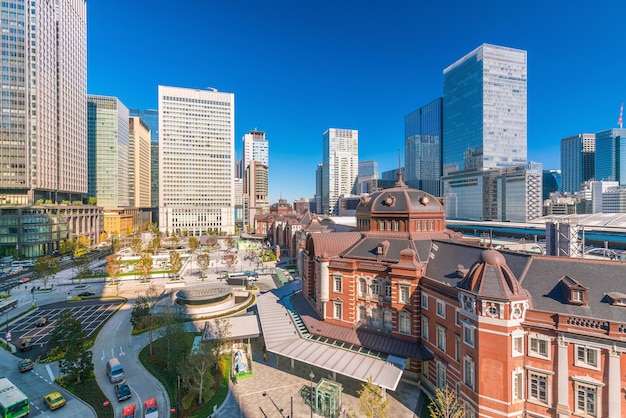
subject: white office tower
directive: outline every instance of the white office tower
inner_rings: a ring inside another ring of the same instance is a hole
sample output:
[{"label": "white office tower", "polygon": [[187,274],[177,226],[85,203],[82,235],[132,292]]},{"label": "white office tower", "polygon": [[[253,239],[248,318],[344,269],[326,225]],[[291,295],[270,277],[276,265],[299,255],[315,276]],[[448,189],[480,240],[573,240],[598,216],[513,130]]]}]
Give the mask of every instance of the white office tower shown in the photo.
[{"label": "white office tower", "polygon": [[269,166],[269,147],[264,132],[253,130],[243,136],[243,163],[241,169],[242,173],[241,177],[245,177],[245,171],[249,166],[252,161],[256,161],[266,166]]},{"label": "white office tower", "polygon": [[80,200],[87,189],[87,103],[86,5],[84,0],[28,1],[20,0],[5,0],[0,4],[2,40],[2,121],[0,133],[0,203],[33,204],[39,199],[54,202]]},{"label": "white office tower", "polygon": [[338,216],[338,207],[337,203],[340,195],[354,195],[356,192],[356,183],[358,176],[358,130],[329,128],[323,135],[323,160],[322,183],[323,181],[322,207],[323,213],[329,215]]},{"label": "white office tower", "polygon": [[234,94],[209,90],[202,90],[163,86],[158,87],[159,104],[159,229],[171,233],[182,233],[186,231],[191,236],[199,236],[210,230],[216,230],[234,234]]}]

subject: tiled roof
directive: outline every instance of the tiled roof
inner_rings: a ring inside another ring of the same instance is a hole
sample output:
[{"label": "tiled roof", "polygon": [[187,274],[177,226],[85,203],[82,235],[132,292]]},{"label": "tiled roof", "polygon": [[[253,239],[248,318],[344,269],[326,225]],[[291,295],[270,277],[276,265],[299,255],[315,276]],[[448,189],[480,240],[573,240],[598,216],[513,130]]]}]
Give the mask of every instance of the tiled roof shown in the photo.
[{"label": "tiled roof", "polygon": [[361,238],[361,232],[340,232],[342,233],[312,234],[311,233],[310,238],[313,242],[314,246],[314,257],[320,257],[324,251],[330,256],[333,256],[338,254]]}]

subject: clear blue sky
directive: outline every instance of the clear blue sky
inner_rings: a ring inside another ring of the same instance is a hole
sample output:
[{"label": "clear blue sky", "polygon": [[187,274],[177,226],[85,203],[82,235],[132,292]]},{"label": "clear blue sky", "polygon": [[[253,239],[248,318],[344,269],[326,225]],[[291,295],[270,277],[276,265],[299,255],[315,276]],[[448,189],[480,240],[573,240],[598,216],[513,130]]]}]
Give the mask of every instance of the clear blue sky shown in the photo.
[{"label": "clear blue sky", "polygon": [[626,40],[623,32],[626,1],[451,1],[441,0],[371,1],[339,0],[295,1],[182,0],[176,2],[161,0],[88,0],[88,93],[118,96],[128,108],[156,108],[158,84],[192,88],[212,87],[235,94],[235,140],[238,159],[241,155],[241,137],[251,129],[265,130],[270,144],[270,198],[273,203],[281,196],[290,200],[315,195],[315,170],[322,157],[322,133],[329,127],[359,129],[359,160],[377,160],[380,172],[398,167],[398,148],[403,150],[404,116],[443,94],[443,69],[484,42],[528,50],[528,159],[543,163],[545,169],[560,169],[560,139],[578,133],[591,133],[616,127],[620,104],[626,100]]}]

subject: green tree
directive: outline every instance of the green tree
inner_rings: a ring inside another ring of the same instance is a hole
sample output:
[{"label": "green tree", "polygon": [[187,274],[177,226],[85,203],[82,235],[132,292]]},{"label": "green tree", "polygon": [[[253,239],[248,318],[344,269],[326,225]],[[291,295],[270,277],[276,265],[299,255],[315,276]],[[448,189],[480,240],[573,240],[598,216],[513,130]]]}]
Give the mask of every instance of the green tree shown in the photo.
[{"label": "green tree", "polygon": [[183,385],[190,391],[197,393],[198,397],[198,404],[201,405],[204,399],[210,399],[213,395],[214,377],[214,373],[217,363],[217,359],[210,348],[208,342],[202,341],[197,348],[192,351],[187,360],[182,365]]},{"label": "green tree", "polygon": [[48,344],[51,353],[64,357],[61,366],[61,371],[76,382],[79,383],[86,378],[90,377],[93,373],[94,368],[91,351],[87,350],[85,346],[86,337],[84,331],[80,322],[69,309],[65,309],[61,313],[51,334]]},{"label": "green tree", "polygon": [[154,255],[158,253],[161,246],[161,240],[159,236],[155,236],[150,242],[150,246]]},{"label": "green tree", "polygon": [[170,270],[174,273],[175,277],[178,277],[179,271],[181,270],[182,266],[182,258],[179,253],[175,252],[172,252],[169,259],[170,263]]},{"label": "green tree", "polygon": [[198,248],[200,243],[198,239],[197,238],[192,236],[188,238],[188,246],[191,253],[194,253],[197,249]]},{"label": "green tree", "polygon": [[82,278],[89,273],[91,261],[90,257],[85,250],[80,248],[81,247],[76,247],[72,261],[73,266],[75,269],[79,280],[79,284],[82,284]]},{"label": "green tree", "polygon": [[140,238],[133,238],[130,243],[130,247],[133,252],[133,254],[137,254],[142,251],[143,243]]},{"label": "green tree", "polygon": [[143,283],[149,280],[150,275],[153,268],[153,259],[149,253],[142,253],[140,259],[137,264],[137,269],[139,270]]},{"label": "green tree", "polygon": [[69,239],[60,242],[60,247],[59,249],[61,254],[68,254],[73,253],[75,244],[73,240]]},{"label": "green tree", "polygon": [[136,331],[148,331],[149,349],[150,356],[153,354],[153,348],[154,334],[159,321],[157,316],[154,315],[153,310],[159,298],[159,291],[156,286],[152,285],[146,291],[145,295],[139,296],[136,300],[130,315],[130,321]]},{"label": "green tree", "polygon": [[120,251],[121,247],[121,243],[119,238],[117,235],[113,235],[111,238],[111,250],[113,254],[114,254]]},{"label": "green tree", "polygon": [[[156,353],[161,357],[161,361],[166,364],[166,369],[179,368],[179,372],[182,372],[182,365],[187,354],[187,348],[184,342],[186,333],[184,327],[185,316],[184,312],[180,306],[175,305],[173,310],[167,309],[161,317],[161,322],[160,336],[166,341],[166,351]],[[178,362],[172,362],[178,358]]]},{"label": "green tree", "polygon": [[431,417],[436,418],[463,418],[465,415],[465,408],[456,391],[447,386],[443,389],[438,387],[435,392],[435,398],[428,406]]},{"label": "green tree", "polygon": [[93,206],[97,205],[97,198],[95,197],[89,197],[87,200],[87,204]]},{"label": "green tree", "polygon": [[202,274],[202,278],[206,277],[206,272],[208,269],[210,265],[210,256],[208,253],[204,252],[200,254],[198,254],[196,259],[198,266]]},{"label": "green tree", "polygon": [[383,389],[373,383],[370,377],[367,382],[363,383],[362,388],[356,392],[359,396],[358,400],[357,411],[355,412],[351,410],[349,414],[350,417],[383,418],[389,417],[388,401],[384,395]]},{"label": "green tree", "polygon": [[47,283],[50,278],[60,271],[59,262],[51,256],[47,255],[46,256],[40,257],[36,260],[33,269],[33,278],[36,280],[40,279],[43,283],[43,287],[47,289]]}]

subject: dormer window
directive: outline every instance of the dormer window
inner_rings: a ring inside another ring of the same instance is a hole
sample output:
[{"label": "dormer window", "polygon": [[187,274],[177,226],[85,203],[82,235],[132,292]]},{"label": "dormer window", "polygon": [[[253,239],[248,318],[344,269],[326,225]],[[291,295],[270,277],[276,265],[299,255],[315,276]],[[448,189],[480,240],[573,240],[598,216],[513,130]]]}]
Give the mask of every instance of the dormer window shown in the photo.
[{"label": "dormer window", "polygon": [[584,287],[576,280],[568,276],[563,276],[560,281],[561,286],[563,290],[565,298],[567,299],[567,303],[574,305],[587,305],[587,292],[588,288]]},{"label": "dormer window", "polygon": [[613,306],[615,306],[626,307],[626,295],[625,293],[617,292],[610,292],[606,294],[609,303]]},{"label": "dormer window", "polygon": [[389,241],[386,240],[379,243],[376,248],[376,255],[380,257],[381,256],[385,256],[390,245]]}]

